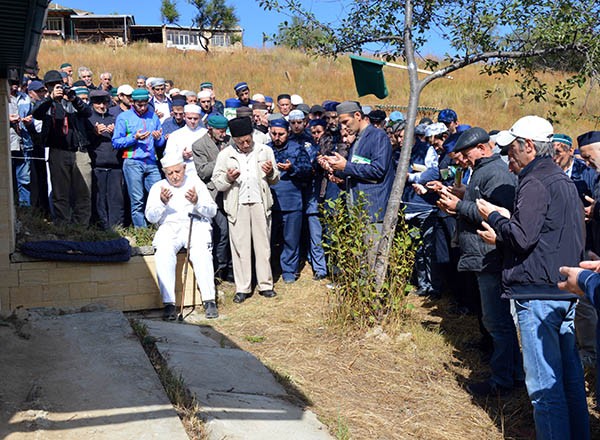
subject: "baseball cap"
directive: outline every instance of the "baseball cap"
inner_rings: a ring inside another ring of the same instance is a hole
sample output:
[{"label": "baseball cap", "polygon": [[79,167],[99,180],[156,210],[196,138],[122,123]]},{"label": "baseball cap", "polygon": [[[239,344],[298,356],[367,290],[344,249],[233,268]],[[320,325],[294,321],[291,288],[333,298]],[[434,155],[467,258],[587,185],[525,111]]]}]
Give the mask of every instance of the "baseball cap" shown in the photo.
[{"label": "baseball cap", "polygon": [[534,115],[528,115],[517,120],[509,130],[500,131],[496,138],[496,142],[500,147],[509,145],[517,138],[529,139],[535,141],[547,142],[551,141],[554,133],[552,124],[545,119]]},{"label": "baseball cap", "polygon": [[126,84],[118,87],[117,92],[117,94],[123,94],[128,96],[132,95],[134,90],[133,87],[127,84]]}]

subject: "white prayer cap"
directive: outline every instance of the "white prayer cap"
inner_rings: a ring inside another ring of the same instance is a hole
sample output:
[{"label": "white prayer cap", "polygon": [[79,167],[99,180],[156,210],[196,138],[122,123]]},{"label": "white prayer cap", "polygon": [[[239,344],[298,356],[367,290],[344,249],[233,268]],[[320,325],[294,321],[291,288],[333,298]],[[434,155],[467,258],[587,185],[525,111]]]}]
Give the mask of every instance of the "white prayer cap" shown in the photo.
[{"label": "white prayer cap", "polygon": [[179,154],[173,153],[169,153],[171,154],[166,154],[161,160],[162,169],[163,168],[165,168],[173,166],[180,164],[184,162],[183,157]]},{"label": "white prayer cap", "polygon": [[200,114],[201,112],[201,107],[195,104],[188,104],[184,106],[184,113],[191,113]]},{"label": "white prayer cap", "polygon": [[200,91],[197,95],[197,97],[200,99],[206,98],[210,98],[211,96],[211,91],[208,89],[207,89]]}]

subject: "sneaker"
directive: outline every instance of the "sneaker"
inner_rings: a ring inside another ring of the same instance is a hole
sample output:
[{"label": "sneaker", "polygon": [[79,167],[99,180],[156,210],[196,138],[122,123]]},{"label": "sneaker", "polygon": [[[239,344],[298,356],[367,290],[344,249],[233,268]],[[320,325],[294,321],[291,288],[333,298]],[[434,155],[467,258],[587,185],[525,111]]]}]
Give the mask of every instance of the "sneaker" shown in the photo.
[{"label": "sneaker", "polygon": [[174,304],[165,304],[165,306],[163,310],[163,320],[168,321],[173,321],[177,319],[177,317],[176,308]]},{"label": "sneaker", "polygon": [[466,385],[467,391],[472,395],[476,397],[504,396],[508,394],[512,391],[512,388],[508,388],[497,384],[490,380],[482,382],[470,383]]},{"label": "sneaker", "polygon": [[215,301],[205,301],[204,304],[205,313],[205,317],[208,319],[213,319],[218,317],[218,311],[217,306]]}]

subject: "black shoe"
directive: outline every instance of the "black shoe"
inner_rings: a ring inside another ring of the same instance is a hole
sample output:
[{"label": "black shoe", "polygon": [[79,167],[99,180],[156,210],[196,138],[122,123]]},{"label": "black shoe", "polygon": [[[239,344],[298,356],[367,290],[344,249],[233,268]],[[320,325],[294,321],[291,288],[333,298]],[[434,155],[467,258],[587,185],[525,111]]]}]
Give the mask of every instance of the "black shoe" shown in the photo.
[{"label": "black shoe", "polygon": [[467,384],[466,388],[469,393],[476,397],[489,397],[498,395],[499,396],[504,396],[508,394],[512,391],[512,388],[509,388],[499,385],[489,380],[487,381]]},{"label": "black shoe", "polygon": [[313,280],[317,281],[322,280],[326,278],[326,274],[314,274],[313,276]]},{"label": "black shoe", "polygon": [[267,298],[271,298],[276,296],[278,294],[273,290],[265,290],[263,291],[259,291],[259,295],[260,295]]},{"label": "black shoe", "polygon": [[163,320],[168,321],[173,321],[177,319],[176,307],[172,304],[166,304],[163,310]]},{"label": "black shoe", "polygon": [[247,297],[247,294],[239,292],[237,292],[234,297],[233,300],[233,302],[237,303],[241,303],[245,301]]},{"label": "black shoe", "polygon": [[208,319],[213,319],[218,317],[218,310],[215,301],[205,301],[204,304],[205,313],[205,317]]}]

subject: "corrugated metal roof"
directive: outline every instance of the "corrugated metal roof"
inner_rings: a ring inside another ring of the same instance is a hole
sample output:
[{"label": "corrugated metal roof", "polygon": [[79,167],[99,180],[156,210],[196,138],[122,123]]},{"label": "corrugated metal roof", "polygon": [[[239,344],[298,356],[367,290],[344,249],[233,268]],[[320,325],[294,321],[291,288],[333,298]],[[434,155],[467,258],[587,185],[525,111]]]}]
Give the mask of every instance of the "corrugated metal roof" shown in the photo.
[{"label": "corrugated metal roof", "polygon": [[[0,35],[0,77],[6,78],[10,69],[15,69],[20,72],[24,67],[33,68],[38,49],[48,1],[44,0],[24,0],[18,1],[0,0]],[[30,55],[35,52],[33,59]]]}]

